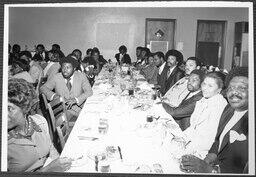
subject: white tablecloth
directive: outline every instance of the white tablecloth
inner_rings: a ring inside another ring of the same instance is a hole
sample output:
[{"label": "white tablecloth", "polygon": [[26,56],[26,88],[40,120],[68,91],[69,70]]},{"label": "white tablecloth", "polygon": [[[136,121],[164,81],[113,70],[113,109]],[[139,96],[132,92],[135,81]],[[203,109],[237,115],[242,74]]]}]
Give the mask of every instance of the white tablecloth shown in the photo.
[{"label": "white tablecloth", "polygon": [[[72,166],[67,172],[97,172],[95,169],[95,161],[94,156],[101,152],[105,152],[107,146],[120,147],[122,156],[122,161],[117,150],[113,156],[102,162],[100,160],[99,165],[103,163],[110,165],[110,173],[164,173],[173,174],[182,173],[179,168],[179,158],[183,153],[181,143],[173,140],[173,134],[177,135],[181,134],[181,130],[171,116],[167,114],[160,104],[156,104],[157,100],[152,100],[151,96],[153,92],[150,85],[145,81],[138,81],[137,86],[142,88],[135,93],[135,97],[130,97],[126,91],[121,93],[117,85],[120,84],[120,78],[115,78],[114,88],[108,83],[107,72],[103,70],[97,78],[93,90],[93,96],[88,98],[71,132],[60,157],[68,157],[74,159]],[[107,119],[108,129],[106,134],[101,134],[98,132],[99,122],[100,119]],[[145,121],[149,115],[161,118],[152,122]],[[159,165],[162,171],[157,171]],[[137,79],[142,77],[138,74]],[[170,134],[170,129],[172,130]]]}]

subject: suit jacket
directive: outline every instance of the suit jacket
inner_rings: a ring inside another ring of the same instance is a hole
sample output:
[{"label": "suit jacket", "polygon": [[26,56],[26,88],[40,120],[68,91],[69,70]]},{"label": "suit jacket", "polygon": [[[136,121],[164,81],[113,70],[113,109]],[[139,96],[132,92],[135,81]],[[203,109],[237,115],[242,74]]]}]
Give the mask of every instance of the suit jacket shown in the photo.
[{"label": "suit jacket", "polygon": [[37,61],[47,61],[45,62],[49,61],[48,54],[47,52],[44,52],[45,56],[44,60],[39,53],[37,53],[33,56],[32,60]]},{"label": "suit jacket", "polygon": [[201,99],[203,96],[201,91],[191,97],[182,101],[178,107],[172,107],[168,104],[167,103],[163,103],[163,106],[167,113],[169,113],[175,120],[179,125],[182,130],[184,130],[188,127],[190,126],[190,117],[193,112],[197,101]]},{"label": "suit jacket", "polygon": [[54,89],[56,93],[62,97],[66,98],[64,99],[77,98],[78,100],[78,106],[82,107],[86,99],[93,94],[90,84],[85,74],[77,71],[75,71],[74,74],[73,82],[71,90],[69,91],[66,85],[66,83],[64,77],[63,78],[62,73],[58,73],[55,75],[50,79],[40,88],[40,91],[45,94],[48,100],[50,100],[54,93],[52,90]]},{"label": "suit jacket", "polygon": [[117,53],[115,56],[116,59],[119,65],[120,65],[121,61],[122,62],[122,63],[131,64],[131,59],[129,55],[130,54],[124,54],[123,58],[121,59],[123,60],[121,60],[120,55],[120,53]]},{"label": "suit jacket", "polygon": [[184,70],[183,72],[177,65],[174,69],[168,78],[167,77],[167,73],[170,67],[166,65],[165,66],[161,74],[162,75],[158,75],[158,85],[160,85],[160,93],[163,95],[169,90],[171,86],[175,84],[178,80],[185,76]]},{"label": "suit jacket", "polygon": [[[234,113],[234,109],[228,104],[225,108],[222,114],[219,125],[215,140],[210,150],[209,149],[209,153],[213,153],[217,154],[217,163],[219,164],[221,173],[243,173],[244,168],[245,168],[248,161],[248,112],[246,112],[243,116],[226,134],[223,139],[219,151],[219,138],[226,125],[232,117]],[[230,141],[230,132],[231,130],[235,131],[239,134],[243,134],[246,136],[246,140],[242,141],[235,140],[232,144]]]}]

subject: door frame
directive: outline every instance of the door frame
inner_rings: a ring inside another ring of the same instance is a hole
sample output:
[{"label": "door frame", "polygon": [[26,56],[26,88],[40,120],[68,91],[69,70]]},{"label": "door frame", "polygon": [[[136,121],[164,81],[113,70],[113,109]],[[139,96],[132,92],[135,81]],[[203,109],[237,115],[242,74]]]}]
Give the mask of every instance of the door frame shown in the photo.
[{"label": "door frame", "polygon": [[160,21],[169,22],[173,22],[174,24],[174,28],[173,32],[174,30],[173,39],[173,44],[175,49],[176,39],[175,41],[176,37],[176,19],[172,19],[160,18],[146,18],[145,21],[145,39],[144,46],[147,47],[147,29],[148,31],[147,22],[150,21]]},{"label": "door frame", "polygon": [[198,49],[198,32],[199,22],[207,22],[205,23],[218,22],[223,23],[223,28],[222,30],[223,38],[222,40],[223,46],[221,53],[221,57],[222,58],[218,59],[218,67],[223,68],[224,66],[225,55],[226,45],[226,41],[227,29],[226,31],[227,27],[227,21],[225,20],[202,20],[198,19],[197,22],[196,37],[195,52],[195,56],[197,55]]}]

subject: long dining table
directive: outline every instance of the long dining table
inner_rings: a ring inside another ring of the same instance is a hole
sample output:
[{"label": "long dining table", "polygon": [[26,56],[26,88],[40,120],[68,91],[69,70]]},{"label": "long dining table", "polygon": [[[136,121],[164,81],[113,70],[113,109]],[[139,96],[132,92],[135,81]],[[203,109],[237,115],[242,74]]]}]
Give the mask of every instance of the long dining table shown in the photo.
[{"label": "long dining table", "polygon": [[161,104],[159,104],[159,98],[155,99],[155,91],[152,89],[153,85],[149,84],[139,72],[134,70],[127,74],[127,67],[117,67],[111,71],[108,67],[104,67],[101,72],[95,79],[95,83],[93,87],[93,96],[88,98],[67,140],[64,148],[61,154],[61,157],[73,158],[72,167],[65,172],[98,173],[153,173],[176,174],[184,173],[180,169],[180,158],[184,151],[184,142],[181,137],[182,132],[178,125],[170,115],[166,113]]}]

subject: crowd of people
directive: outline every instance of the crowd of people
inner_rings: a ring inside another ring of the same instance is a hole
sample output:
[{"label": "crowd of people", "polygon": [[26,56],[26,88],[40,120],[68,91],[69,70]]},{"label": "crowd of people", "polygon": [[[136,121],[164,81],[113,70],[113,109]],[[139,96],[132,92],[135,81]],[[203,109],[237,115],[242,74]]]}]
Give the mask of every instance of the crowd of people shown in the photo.
[{"label": "crowd of people", "polygon": [[[163,107],[166,112],[171,115],[183,131],[187,152],[181,159],[181,170],[185,172],[204,173],[248,173],[248,67],[235,67],[227,73],[222,70],[207,67],[197,57],[191,56],[185,60],[181,52],[173,49],[164,53],[160,51],[153,53],[146,47],[136,47],[136,60],[133,63],[127,51],[127,47],[123,45],[118,48],[119,52],[114,57],[117,65],[133,65],[144,77],[148,83],[153,84],[158,94],[160,101],[158,105]],[[50,138],[47,123],[40,109],[34,110],[34,105],[38,103],[40,94],[44,94],[49,101],[62,97],[67,108],[67,119],[77,118],[87,98],[93,95],[93,86],[95,77],[99,74],[105,64],[115,61],[105,60],[97,47],[87,49],[84,58],[81,50],[75,49],[66,57],[58,44],[53,44],[51,50],[46,51],[42,44],[37,45],[34,56],[28,51],[20,51],[20,46],[16,44],[9,48],[8,114],[8,171],[64,171],[70,168],[72,159],[60,158]],[[48,157],[55,159],[49,165],[43,166]]]}]

